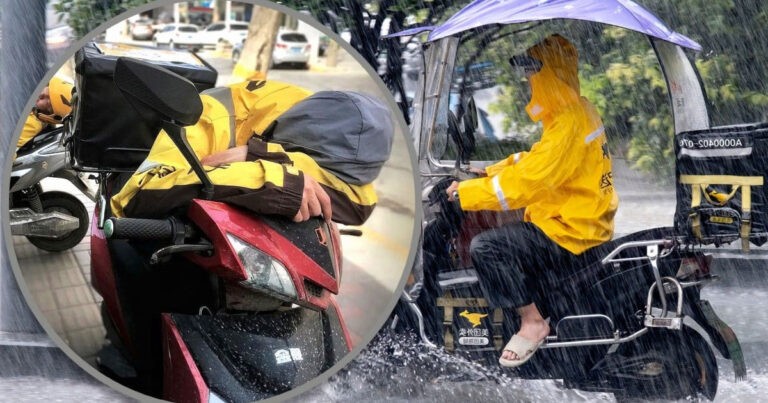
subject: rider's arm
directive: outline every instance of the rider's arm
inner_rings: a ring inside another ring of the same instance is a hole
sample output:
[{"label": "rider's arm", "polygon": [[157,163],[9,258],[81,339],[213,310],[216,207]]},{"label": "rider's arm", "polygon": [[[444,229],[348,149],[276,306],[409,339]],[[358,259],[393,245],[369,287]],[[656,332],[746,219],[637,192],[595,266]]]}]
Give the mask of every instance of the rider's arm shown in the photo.
[{"label": "rider's arm", "polygon": [[[258,213],[284,215],[292,218],[298,211],[301,203],[304,184],[303,175],[295,168],[268,161],[261,160],[250,162],[237,162],[206,170],[214,186],[213,200],[225,202],[247,208]],[[199,197],[200,187],[200,180],[186,164],[179,163],[177,166],[166,164],[150,166],[133,174],[121,191],[112,198],[113,213],[117,216],[156,218],[165,216],[178,208],[185,206],[194,198]]]},{"label": "rider's arm", "polygon": [[[310,157],[301,153],[285,153],[278,144],[265,143],[253,138],[249,143],[245,161],[234,162],[206,168],[209,177],[214,184],[214,200],[230,203],[260,214],[273,214],[294,217],[301,204],[304,185],[304,175],[309,175],[322,186],[330,198],[333,212],[332,220],[343,224],[360,225],[369,217],[376,203],[376,196],[371,184],[359,186],[348,184],[322,168]],[[140,169],[111,201],[115,216],[125,216],[151,218],[164,216],[176,209],[184,206],[199,195],[199,179],[183,161],[167,162],[163,164],[147,165],[144,170]]]},{"label": "rider's arm", "polygon": [[377,201],[377,197],[372,184],[358,185],[350,184],[340,179],[335,175],[319,166],[316,161],[306,154],[298,152],[286,152],[280,144],[264,142],[256,138],[252,138],[248,143],[247,160],[264,159],[291,165],[305,174],[310,176],[318,182],[330,197],[333,209],[333,220],[340,223],[350,225],[360,225],[365,222],[372,212]]},{"label": "rider's arm", "polygon": [[585,150],[584,140],[579,136],[574,117],[570,112],[556,118],[554,122],[547,127],[541,141],[534,146],[524,159],[513,165],[508,165],[495,175],[461,182],[458,189],[462,210],[508,210],[522,208],[541,199],[545,195],[556,189],[578,169]]},{"label": "rider's arm", "polygon": [[524,151],[525,152],[519,152],[511,155],[505,159],[498,162],[489,166],[485,167],[485,172],[487,176],[492,176],[497,174],[507,167],[514,164],[519,163],[522,158],[529,153]]}]

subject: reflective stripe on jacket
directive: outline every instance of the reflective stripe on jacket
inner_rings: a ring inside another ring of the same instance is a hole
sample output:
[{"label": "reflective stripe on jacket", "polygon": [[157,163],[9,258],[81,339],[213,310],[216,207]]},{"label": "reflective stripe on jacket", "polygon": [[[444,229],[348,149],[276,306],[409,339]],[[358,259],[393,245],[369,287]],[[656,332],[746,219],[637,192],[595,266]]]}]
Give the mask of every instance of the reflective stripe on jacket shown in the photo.
[{"label": "reflective stripe on jacket", "polygon": [[618,206],[618,198],[614,190],[610,156],[607,149],[603,125],[594,107],[585,99],[579,96],[578,79],[576,72],[577,57],[574,49],[559,54],[566,46],[559,42],[556,46],[537,51],[535,47],[528,51],[530,55],[542,61],[544,67],[530,78],[532,98],[526,109],[531,118],[544,124],[542,138],[526,153],[512,156],[486,169],[488,176],[461,182],[458,189],[461,206],[465,210],[503,210],[525,208],[525,220],[534,224],[558,244],[577,255],[612,238],[614,225],[613,219]]},{"label": "reflective stripe on jacket", "polygon": [[[299,211],[303,189],[303,175],[308,174],[324,187],[331,198],[333,210],[333,220],[344,224],[359,225],[370,215],[377,199],[372,184],[350,185],[320,167],[315,161],[303,154],[285,152],[279,145],[263,142],[258,138],[274,119],[311,93],[303,88],[274,81],[249,81],[207,91],[202,94],[203,112],[199,121],[194,125],[186,127],[186,137],[199,159],[235,146],[248,145],[246,162],[238,162],[216,167],[204,167],[214,185],[214,199],[242,207],[261,214],[276,214],[292,217]],[[153,145],[147,158],[111,202],[113,213],[117,216],[148,217],[161,217],[187,205],[201,190],[200,182],[178,149],[166,133],[161,132]]]}]

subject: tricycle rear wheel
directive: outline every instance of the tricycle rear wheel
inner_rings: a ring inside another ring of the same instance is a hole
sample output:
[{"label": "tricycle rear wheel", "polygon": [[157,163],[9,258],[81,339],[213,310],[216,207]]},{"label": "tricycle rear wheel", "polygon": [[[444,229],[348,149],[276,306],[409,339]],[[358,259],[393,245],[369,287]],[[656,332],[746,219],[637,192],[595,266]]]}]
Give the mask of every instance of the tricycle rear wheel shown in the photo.
[{"label": "tricycle rear wheel", "polygon": [[618,401],[626,401],[638,398],[680,399],[701,394],[711,400],[717,392],[718,380],[718,369],[716,360],[711,348],[702,336],[690,329],[686,328],[681,331],[659,329],[654,330],[631,345],[620,354],[625,357],[621,372],[614,373],[613,380],[621,391],[614,393]]}]

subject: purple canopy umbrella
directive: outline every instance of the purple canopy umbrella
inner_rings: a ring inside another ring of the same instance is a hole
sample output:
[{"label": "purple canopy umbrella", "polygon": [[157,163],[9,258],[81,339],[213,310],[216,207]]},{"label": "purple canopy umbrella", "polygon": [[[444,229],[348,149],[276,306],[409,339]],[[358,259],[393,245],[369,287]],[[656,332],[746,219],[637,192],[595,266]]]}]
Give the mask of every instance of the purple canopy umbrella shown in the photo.
[{"label": "purple canopy umbrella", "polygon": [[622,27],[664,40],[688,48],[699,51],[703,48],[698,43],[683,35],[673,31],[654,15],[638,4],[630,0],[476,0],[454,15],[441,25],[413,28],[390,36],[405,36],[431,30],[428,40],[433,41],[481,26],[495,24],[508,24],[555,19],[571,19],[597,22]]}]

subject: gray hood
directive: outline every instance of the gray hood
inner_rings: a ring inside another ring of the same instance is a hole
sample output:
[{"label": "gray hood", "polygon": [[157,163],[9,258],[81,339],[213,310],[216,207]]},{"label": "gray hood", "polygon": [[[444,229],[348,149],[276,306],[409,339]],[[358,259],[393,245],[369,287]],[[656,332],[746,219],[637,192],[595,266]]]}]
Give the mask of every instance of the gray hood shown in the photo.
[{"label": "gray hood", "polygon": [[280,144],[288,151],[302,152],[310,156],[322,167],[350,184],[361,185],[370,183],[379,175],[381,168],[390,155],[394,130],[389,108],[381,101],[369,95],[355,92],[320,91],[298,103],[278,117],[265,131],[263,137],[268,141]]}]

